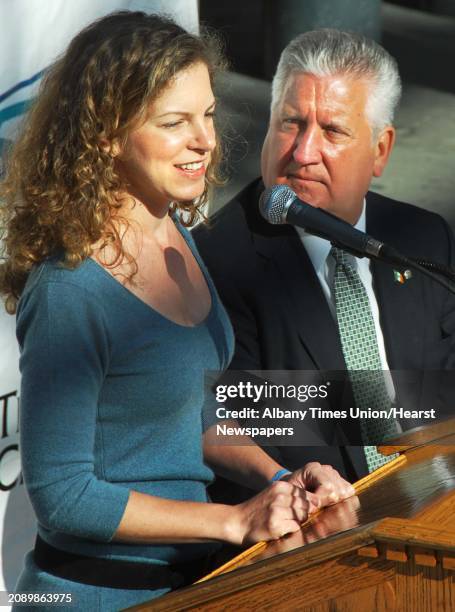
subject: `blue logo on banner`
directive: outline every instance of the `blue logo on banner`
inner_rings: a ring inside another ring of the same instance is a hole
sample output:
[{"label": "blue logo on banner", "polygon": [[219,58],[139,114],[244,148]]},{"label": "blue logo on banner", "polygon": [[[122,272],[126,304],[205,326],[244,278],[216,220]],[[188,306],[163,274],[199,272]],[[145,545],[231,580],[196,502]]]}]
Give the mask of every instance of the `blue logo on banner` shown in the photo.
[{"label": "blue logo on banner", "polygon": [[[0,129],[4,122],[12,119],[26,112],[32,103],[34,99],[30,99],[21,101],[10,105],[0,109]],[[1,104],[15,93],[39,80],[44,74],[45,70],[42,70],[31,77],[18,83],[0,95],[0,104]]]}]

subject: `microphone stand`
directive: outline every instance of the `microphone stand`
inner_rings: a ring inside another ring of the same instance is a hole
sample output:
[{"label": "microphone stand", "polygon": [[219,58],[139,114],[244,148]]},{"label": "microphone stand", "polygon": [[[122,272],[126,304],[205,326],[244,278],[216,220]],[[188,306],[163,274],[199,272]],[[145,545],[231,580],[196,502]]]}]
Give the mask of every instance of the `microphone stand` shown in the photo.
[{"label": "microphone stand", "polygon": [[401,267],[412,268],[431,278],[455,295],[455,270],[444,265],[421,258],[417,259],[405,256],[400,253],[394,248],[352,227],[352,225],[327,211],[310,205],[298,199],[295,193],[289,188],[282,185],[277,185],[267,189],[261,195],[259,206],[262,215],[269,223],[278,224],[286,223],[304,228],[308,233],[318,236],[330,241],[333,246],[338,247],[358,257],[365,257],[378,260]]},{"label": "microphone stand", "polygon": [[401,267],[412,268],[429,277],[440,284],[455,295],[455,270],[447,266],[424,259],[416,259],[404,256],[392,247],[383,243],[379,243],[375,252],[365,252],[363,253],[357,252],[336,241],[331,241],[333,245],[341,248],[350,252],[357,257],[366,257],[394,265],[397,265]]}]

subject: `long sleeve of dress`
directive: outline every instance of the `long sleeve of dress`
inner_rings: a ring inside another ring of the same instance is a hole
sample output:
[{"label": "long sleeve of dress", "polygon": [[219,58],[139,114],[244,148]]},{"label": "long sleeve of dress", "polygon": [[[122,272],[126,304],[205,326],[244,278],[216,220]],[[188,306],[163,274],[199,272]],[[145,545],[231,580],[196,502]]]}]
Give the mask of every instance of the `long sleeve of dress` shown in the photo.
[{"label": "long sleeve of dress", "polygon": [[74,283],[40,283],[22,298],[18,315],[17,332],[22,351],[20,363],[22,378],[20,424],[23,473],[30,497],[39,522],[44,528],[103,542],[110,541],[119,523],[128,500],[129,492],[128,487],[103,480],[103,465],[95,466],[94,452],[98,398],[109,363],[109,338],[104,319],[104,306],[86,290]]}]

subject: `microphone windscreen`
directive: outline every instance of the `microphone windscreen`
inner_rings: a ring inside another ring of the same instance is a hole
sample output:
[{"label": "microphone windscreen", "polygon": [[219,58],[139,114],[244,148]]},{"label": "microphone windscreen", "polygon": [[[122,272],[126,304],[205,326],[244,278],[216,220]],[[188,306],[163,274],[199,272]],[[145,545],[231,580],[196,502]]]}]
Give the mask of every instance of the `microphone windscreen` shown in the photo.
[{"label": "microphone windscreen", "polygon": [[275,185],[264,190],[260,197],[259,206],[261,214],[269,223],[276,224],[282,224],[286,223],[286,215],[289,205],[296,199],[296,195],[287,185]]}]

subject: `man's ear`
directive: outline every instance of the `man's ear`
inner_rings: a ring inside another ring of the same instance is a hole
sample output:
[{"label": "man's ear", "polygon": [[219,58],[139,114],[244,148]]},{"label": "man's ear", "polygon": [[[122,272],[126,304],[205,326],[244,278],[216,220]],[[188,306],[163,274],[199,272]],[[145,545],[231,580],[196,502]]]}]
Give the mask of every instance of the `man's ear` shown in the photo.
[{"label": "man's ear", "polygon": [[381,130],[377,138],[375,145],[375,156],[373,170],[373,176],[377,178],[381,176],[386,166],[395,141],[395,130],[393,126],[387,126]]}]

